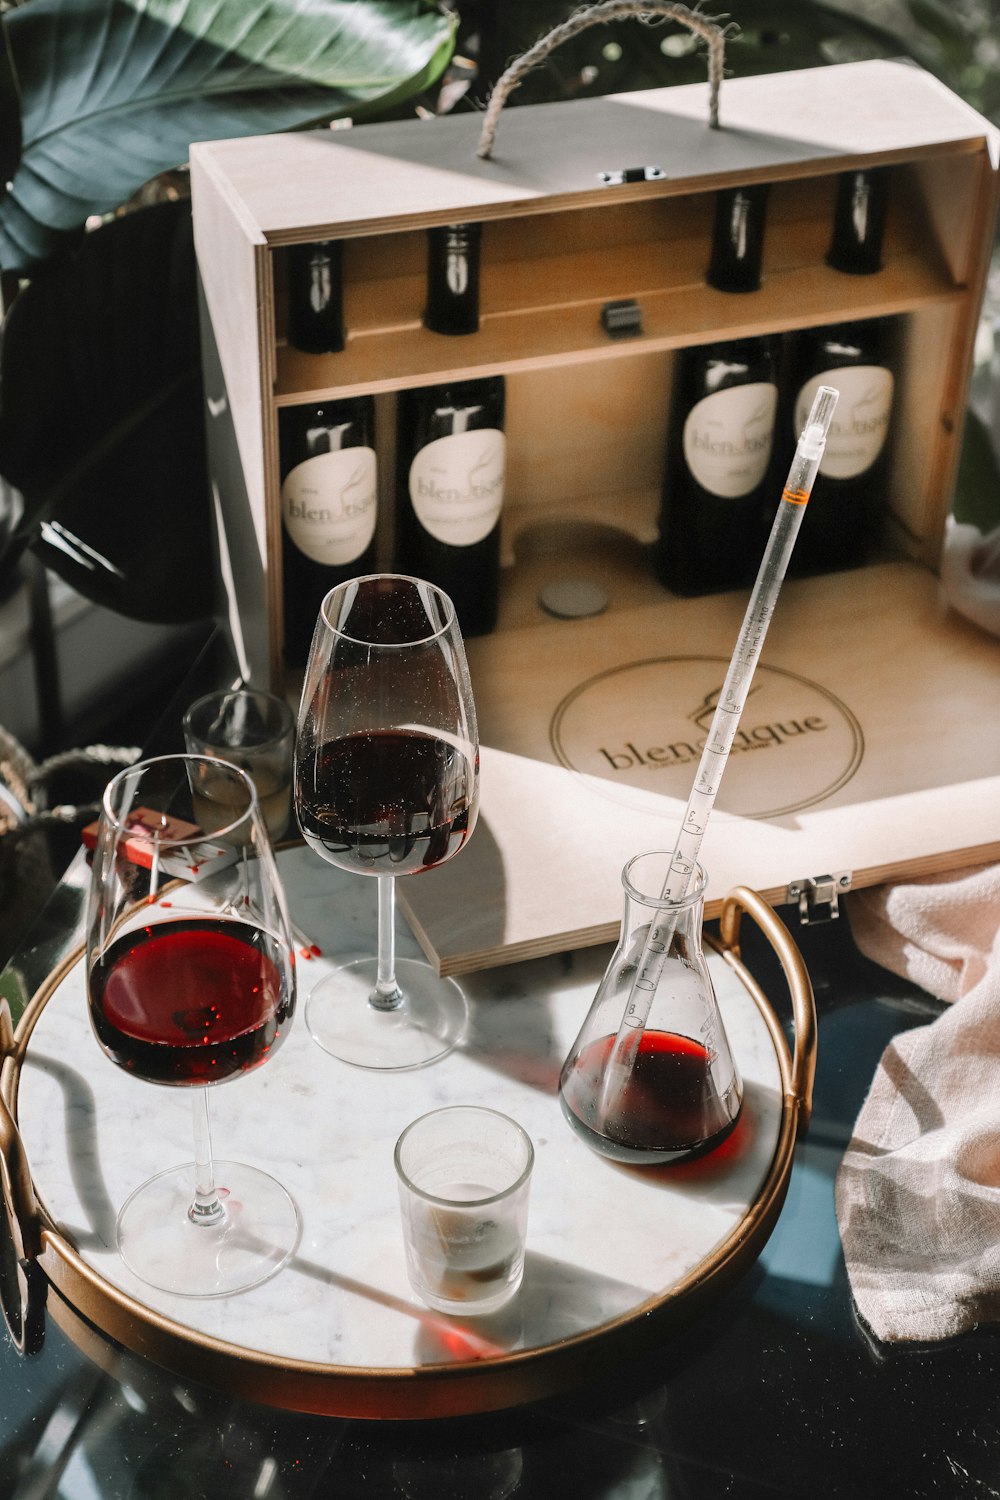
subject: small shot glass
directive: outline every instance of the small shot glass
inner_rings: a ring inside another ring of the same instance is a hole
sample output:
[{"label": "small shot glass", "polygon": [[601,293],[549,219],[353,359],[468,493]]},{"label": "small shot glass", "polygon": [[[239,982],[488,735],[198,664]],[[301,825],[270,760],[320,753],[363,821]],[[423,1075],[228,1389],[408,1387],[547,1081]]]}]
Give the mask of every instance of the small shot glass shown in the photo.
[{"label": "small shot glass", "polygon": [[398,1139],[394,1153],[409,1281],[415,1294],[433,1310],[465,1317],[490,1314],[507,1304],[517,1293],[523,1274],[530,1180],[535,1157],[531,1140],[519,1124],[500,1112],[476,1106],[453,1106],[429,1112],[409,1125]]},{"label": "small shot glass", "polygon": [[[227,761],[246,771],[254,781],[267,830],[272,842],[284,836],[290,820],[295,718],[292,708],[284,699],[263,691],[245,688],[211,693],[195,701],[184,714],[182,725],[187,752]],[[209,776],[200,783],[195,800],[195,813],[198,817],[198,799],[214,804],[227,783],[221,778],[217,786]],[[210,822],[217,825],[219,808],[206,808]]]}]

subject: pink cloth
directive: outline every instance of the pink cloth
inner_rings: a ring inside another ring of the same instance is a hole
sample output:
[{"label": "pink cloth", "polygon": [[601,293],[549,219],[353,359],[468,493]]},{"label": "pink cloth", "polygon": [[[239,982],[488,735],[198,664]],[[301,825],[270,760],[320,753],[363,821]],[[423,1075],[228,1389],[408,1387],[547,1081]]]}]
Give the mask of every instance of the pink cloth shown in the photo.
[{"label": "pink cloth", "polygon": [[866,956],[901,976],[912,980],[935,997],[954,1002],[978,984],[1000,952],[995,951],[1000,913],[1000,866],[981,866],[961,872],[937,875],[908,883],[885,885],[851,893],[849,900],[850,923],[857,945]]},{"label": "pink cloth", "polygon": [[835,1180],[836,1209],[848,1274],[859,1312],[879,1340],[936,1341],[1000,1319],[1000,868],[992,866],[850,895],[849,913],[859,946],[868,956],[954,1004],[931,1024],[898,1035],[884,1053]]}]

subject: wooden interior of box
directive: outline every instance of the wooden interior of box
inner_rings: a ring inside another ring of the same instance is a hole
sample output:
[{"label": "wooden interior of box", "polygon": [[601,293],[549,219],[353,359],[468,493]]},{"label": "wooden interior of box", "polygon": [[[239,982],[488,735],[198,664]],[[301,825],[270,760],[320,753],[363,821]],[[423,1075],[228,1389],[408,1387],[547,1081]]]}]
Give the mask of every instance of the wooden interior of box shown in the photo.
[{"label": "wooden interior of box", "polygon": [[[690,344],[892,314],[903,329],[886,506],[891,518],[878,567],[908,560],[920,598],[937,563],[955,478],[978,313],[990,252],[997,193],[997,132],[937,82],[908,65],[873,62],[726,82],[722,92],[722,130],[707,128],[707,85],[506,111],[491,161],[475,158],[479,121],[475,115],[201,145],[192,149],[195,231],[204,296],[210,445],[226,554],[233,573],[230,610],[251,675],[283,684],[277,412],[282,406],[368,391],[375,396],[380,482],[380,562],[391,567],[396,392],[453,378],[500,373],[506,377],[508,456],[499,629],[470,649],[489,750],[512,756],[535,703],[531,741],[543,742],[566,687],[550,663],[567,642],[581,682],[608,638],[642,656],[644,638],[669,639],[696,654],[704,620],[723,665],[740,625],[732,600],[677,601],[654,580],[647,552],[656,532],[674,354]],[[297,352],[285,339],[286,245],[329,237],[344,240],[346,349],[327,357]],[[422,327],[428,226],[462,219],[482,222],[481,331],[462,338],[445,338]],[[754,181],[770,183],[761,290],[744,296],[715,292],[704,281],[714,196],[720,187]],[[609,924],[530,915],[531,889],[505,905],[522,913],[501,941],[453,953],[442,879],[401,883],[426,945],[447,967],[543,950]],[[874,276],[844,276],[825,266],[837,174],[865,164],[891,168],[884,268]],[[867,666],[871,651],[860,611],[871,581],[852,574],[795,585],[798,638],[794,670],[806,675],[836,602],[839,657]],[[557,575],[595,578],[608,593],[608,611],[599,621],[553,623],[538,601],[540,587]],[[775,893],[782,881],[820,872],[829,859],[815,843],[796,850],[781,882],[746,868],[735,877]],[[642,307],[642,334],[613,340],[600,325],[605,302],[634,297]],[[979,819],[950,838],[954,850],[993,849],[1000,832]],[[602,187],[602,169],[658,164],[658,180]],[[898,859],[848,861],[859,873],[912,867],[922,856],[908,845]],[[530,846],[503,854],[506,895],[534,859]],[[487,872],[477,870],[476,834],[453,874],[468,889]],[[870,758],[879,735],[866,725],[864,763],[890,798],[895,788]],[[1000,772],[997,750],[982,743],[982,774]],[[969,632],[948,635],[947,654],[965,650]],[[910,692],[931,690],[918,663]],[[531,752],[518,775],[543,776]],[[893,589],[888,596],[909,610],[912,595]],[[552,772],[574,778],[550,753]],[[945,854],[934,835],[935,867]]]}]

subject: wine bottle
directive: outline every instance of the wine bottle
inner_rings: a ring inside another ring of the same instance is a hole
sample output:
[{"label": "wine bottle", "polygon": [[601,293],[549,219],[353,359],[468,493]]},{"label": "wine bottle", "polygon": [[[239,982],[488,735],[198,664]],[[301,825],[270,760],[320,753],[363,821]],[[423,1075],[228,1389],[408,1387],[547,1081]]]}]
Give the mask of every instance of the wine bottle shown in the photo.
[{"label": "wine bottle", "polygon": [[502,377],[490,377],[400,393],[398,404],[398,454],[396,560],[400,570],[426,578],[452,596],[463,635],[486,634],[495,627],[498,608],[500,529],[505,469],[505,384]]},{"label": "wine bottle", "polygon": [[345,340],[342,305],[342,247],[340,241],[322,241],[290,246],[288,252],[288,342],[296,348],[309,353],[338,352],[343,349]]},{"label": "wine bottle", "polygon": [[[698,594],[736,587],[753,578],[763,538],[761,518],[768,492],[777,401],[778,339],[769,335],[686,348],[677,356],[669,424],[656,566],[662,581],[676,593]],[[767,196],[766,184],[724,191],[717,195],[711,252],[706,278],[710,286],[725,293],[746,294],[759,289]]]},{"label": "wine bottle", "polygon": [[320,604],[329,589],[351,577],[376,570],[377,483],[376,457],[373,445],[374,403],[370,396],[279,410],[279,429],[284,587],[284,647],[287,660],[294,665],[305,664]]},{"label": "wine bottle", "polygon": [[[815,392],[822,383],[838,389],[840,395],[824,454],[791,561],[791,570],[799,574],[841,570],[862,564],[876,547],[885,513],[884,494],[895,378],[897,321],[887,316],[811,329],[796,336],[792,343],[790,399],[783,438],[791,449],[807,416]],[[846,275],[875,275],[881,268],[888,179],[885,167],[846,172],[838,180],[832,235],[826,263]]]},{"label": "wine bottle", "polygon": [[424,315],[425,326],[432,331],[448,335],[463,335],[477,332],[479,325],[479,256],[482,226],[474,223],[450,225],[428,229],[427,303]]}]

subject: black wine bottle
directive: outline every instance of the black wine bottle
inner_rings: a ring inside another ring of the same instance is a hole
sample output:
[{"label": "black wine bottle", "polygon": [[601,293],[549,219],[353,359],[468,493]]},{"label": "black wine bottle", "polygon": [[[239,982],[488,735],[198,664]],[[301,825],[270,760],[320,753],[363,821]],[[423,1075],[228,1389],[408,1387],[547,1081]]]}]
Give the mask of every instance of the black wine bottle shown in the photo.
[{"label": "black wine bottle", "polygon": [[320,604],[329,589],[352,577],[376,570],[377,481],[376,457],[373,445],[374,403],[370,396],[280,410],[279,423],[284,584],[284,647],[287,660],[294,665],[305,664]]},{"label": "black wine bottle", "polygon": [[296,348],[309,353],[338,352],[343,349],[345,340],[342,304],[342,247],[340,241],[324,241],[291,246],[288,251],[288,342]]},{"label": "black wine bottle", "polygon": [[[713,343],[682,350],[677,358],[668,433],[657,561],[658,574],[666,585],[680,594],[699,594],[737,587],[754,577],[763,535],[761,521],[770,476],[777,397],[778,340],[768,336]],[[759,288],[767,195],[766,185],[724,191],[717,196],[711,254],[706,278],[712,287],[727,293],[751,293]]]},{"label": "black wine bottle", "polygon": [[[819,385],[836,387],[840,394],[826,448],[791,560],[790,571],[800,574],[840,570],[862,564],[877,546],[885,513],[884,495],[895,379],[897,320],[888,317],[856,321],[808,330],[792,340],[790,392],[783,439],[789,449],[798,438]],[[881,268],[888,181],[886,168],[849,171],[838,179],[832,236],[826,262],[836,270],[849,275],[875,275]]]},{"label": "black wine bottle", "polygon": [[479,326],[479,257],[482,225],[472,223],[442,226],[428,229],[427,303],[424,315],[425,326],[432,331],[448,335],[464,335],[476,332]]},{"label": "black wine bottle", "polygon": [[423,577],[444,589],[452,597],[463,633],[468,636],[488,633],[496,624],[498,605],[500,530],[505,470],[505,382],[500,376],[401,393],[398,401],[396,562],[400,570]]}]

